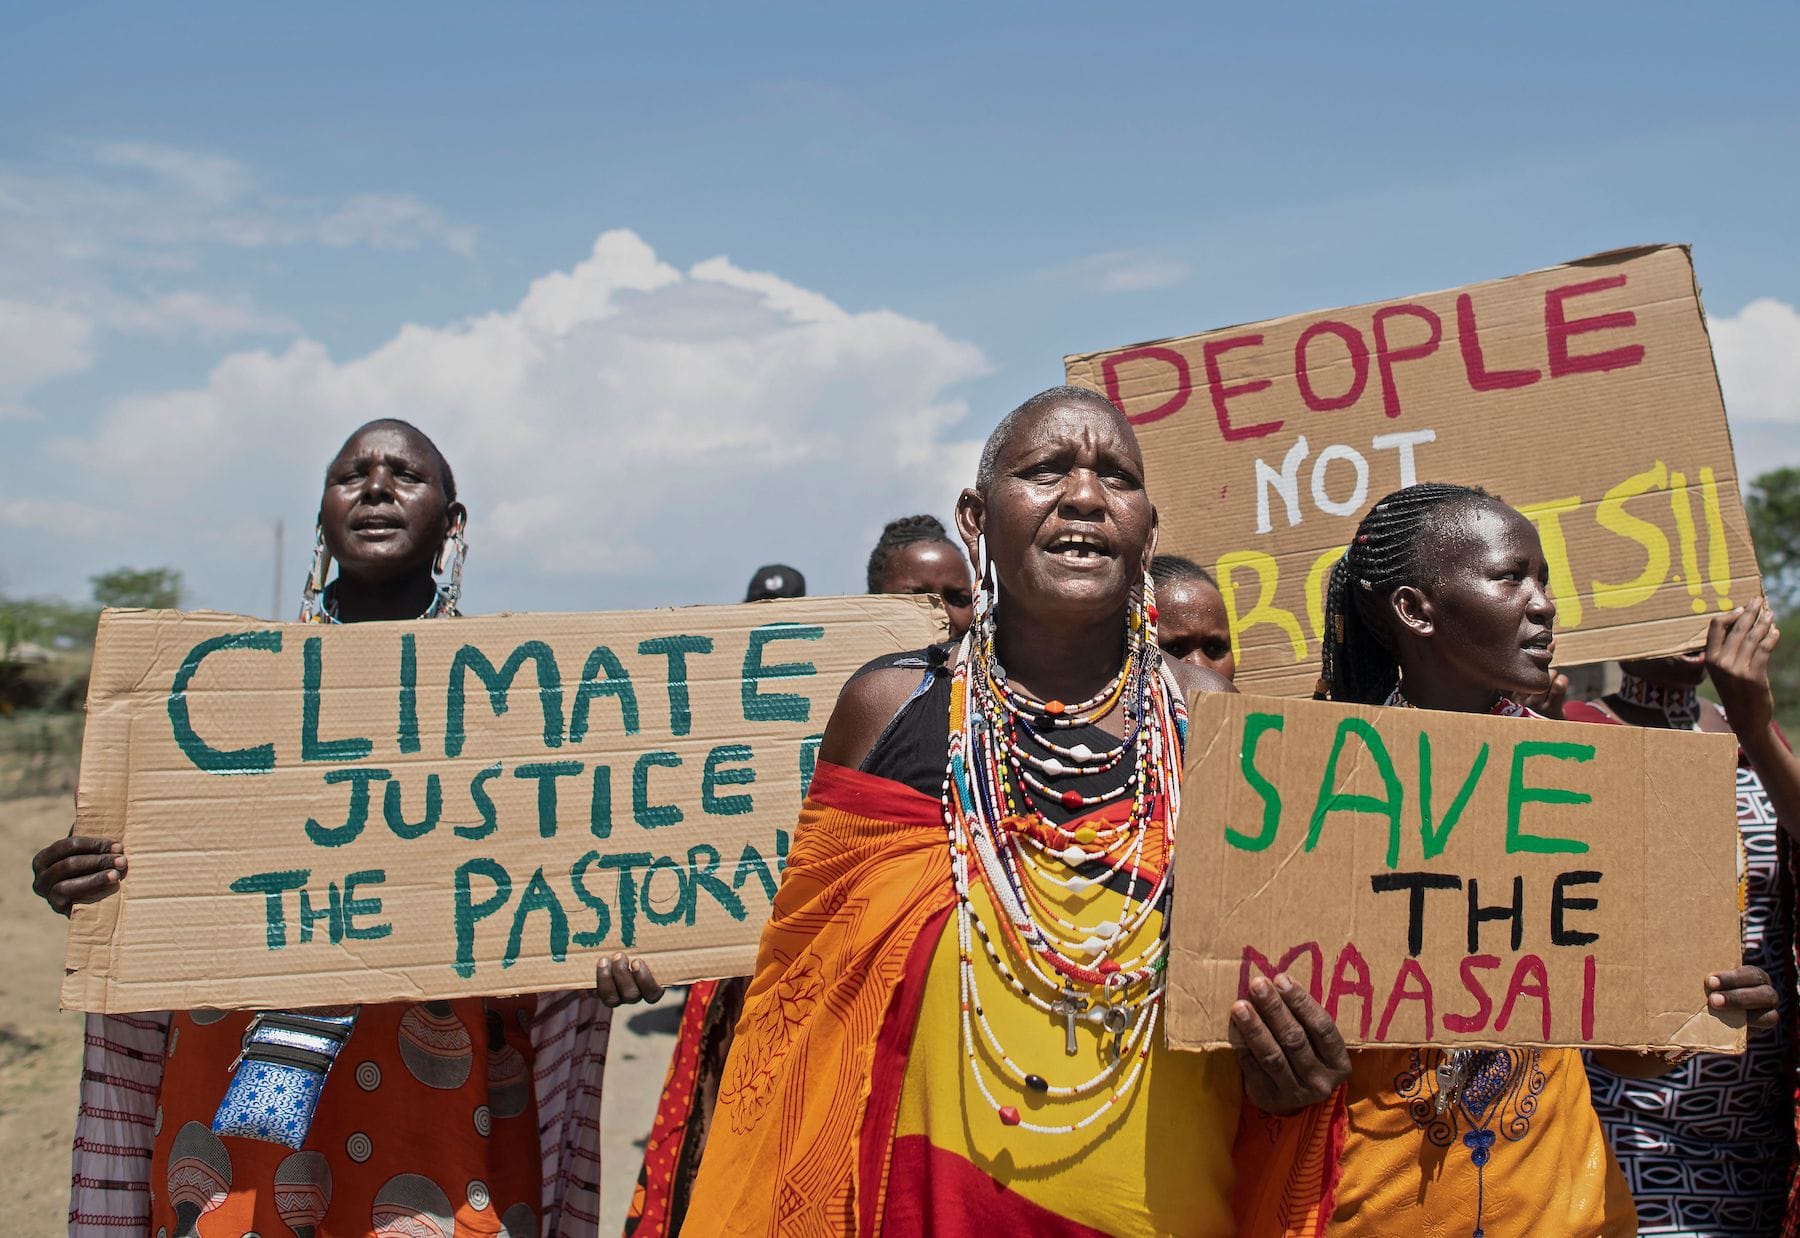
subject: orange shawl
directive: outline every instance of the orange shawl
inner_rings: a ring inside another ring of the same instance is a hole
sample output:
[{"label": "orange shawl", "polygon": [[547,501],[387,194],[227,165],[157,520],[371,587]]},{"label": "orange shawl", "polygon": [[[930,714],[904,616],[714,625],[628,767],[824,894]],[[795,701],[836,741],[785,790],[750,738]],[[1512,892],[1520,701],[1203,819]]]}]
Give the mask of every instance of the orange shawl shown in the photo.
[{"label": "orange shawl", "polygon": [[[938,802],[896,782],[821,762],[800,818],[786,871],[762,940],[683,1230],[684,1235],[877,1234],[880,1229],[900,1089],[922,992],[923,966],[915,965],[915,950],[929,956],[954,902],[949,856]],[[1331,1208],[1345,1121],[1341,1096],[1284,1120],[1245,1106],[1237,1138],[1235,1207],[1239,1233],[1249,1238],[1320,1235]]]}]

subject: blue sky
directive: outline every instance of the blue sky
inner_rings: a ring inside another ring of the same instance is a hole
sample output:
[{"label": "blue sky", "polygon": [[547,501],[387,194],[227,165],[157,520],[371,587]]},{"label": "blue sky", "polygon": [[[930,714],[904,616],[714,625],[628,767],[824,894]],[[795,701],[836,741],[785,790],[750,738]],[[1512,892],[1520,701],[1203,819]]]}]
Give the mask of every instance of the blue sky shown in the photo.
[{"label": "blue sky", "polygon": [[1800,455],[1800,251],[1790,240],[1800,175],[1796,5],[1263,6],[1258,13],[1167,7],[779,6],[293,6],[76,9],[6,4],[0,20],[0,593],[84,595],[88,575],[123,563],[182,567],[195,605],[267,613],[271,522],[287,519],[289,581],[299,578],[322,463],[357,420],[384,412],[416,418],[444,442],[475,509],[470,598],[476,609],[601,608],[732,599],[759,562],[793,561],[821,591],[851,591],[882,520],[918,508],[946,513],[975,441],[1017,400],[1060,379],[1062,354],[1500,276],[1635,242],[1692,242],[1746,472]]}]

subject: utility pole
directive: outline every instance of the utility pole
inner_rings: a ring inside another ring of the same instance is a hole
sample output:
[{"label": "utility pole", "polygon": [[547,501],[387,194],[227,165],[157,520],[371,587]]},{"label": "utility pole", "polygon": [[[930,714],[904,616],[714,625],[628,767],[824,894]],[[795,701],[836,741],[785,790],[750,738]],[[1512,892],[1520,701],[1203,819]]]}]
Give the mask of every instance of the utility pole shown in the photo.
[{"label": "utility pole", "polygon": [[279,622],[283,617],[283,590],[282,568],[284,553],[284,522],[278,517],[274,527],[274,555],[272,620]]}]

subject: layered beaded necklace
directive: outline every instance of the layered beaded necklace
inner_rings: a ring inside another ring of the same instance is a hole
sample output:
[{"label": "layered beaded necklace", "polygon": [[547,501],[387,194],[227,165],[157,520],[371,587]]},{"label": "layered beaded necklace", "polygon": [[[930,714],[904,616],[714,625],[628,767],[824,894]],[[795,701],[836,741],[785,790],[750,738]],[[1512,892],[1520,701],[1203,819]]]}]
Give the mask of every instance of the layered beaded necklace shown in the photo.
[{"label": "layered beaded necklace", "polygon": [[[964,641],[952,679],[949,756],[942,801],[955,891],[962,1049],[978,1090],[1003,1124],[1040,1134],[1068,1134],[1090,1126],[1132,1093],[1148,1058],[1165,988],[1166,927],[1159,927],[1147,946],[1133,947],[1152,917],[1163,911],[1169,889],[1186,721],[1184,703],[1166,680],[1156,642],[1149,579],[1132,609],[1120,674],[1093,697],[1075,704],[1039,699],[1009,681],[996,653],[991,585],[978,596],[976,622]],[[1063,1023],[1066,1054],[1078,1054],[1077,1025],[1083,1022],[1114,1039],[1110,1055],[1090,1078],[1060,1087],[1015,1061],[987,1020],[976,969],[976,942],[1013,995]],[[1033,1122],[996,1098],[980,1061],[982,1044],[1013,1084],[1056,1101],[1088,1101],[1087,1113],[1062,1125]],[[1116,918],[1082,926],[1060,914],[1056,898],[1123,881],[1125,894]],[[1085,743],[1061,744],[1050,736],[1097,724],[1116,709],[1125,710],[1125,735],[1116,747],[1098,752]],[[1046,819],[1036,803],[1053,803],[1071,814],[1092,813],[1126,797],[1131,799],[1122,821],[1079,815],[1062,824]],[[1116,771],[1129,762],[1114,788],[1090,795],[1055,783]],[[982,921],[970,896],[977,882],[996,911],[997,933]],[[1160,862],[1150,871],[1145,846],[1150,829],[1162,830]]]}]

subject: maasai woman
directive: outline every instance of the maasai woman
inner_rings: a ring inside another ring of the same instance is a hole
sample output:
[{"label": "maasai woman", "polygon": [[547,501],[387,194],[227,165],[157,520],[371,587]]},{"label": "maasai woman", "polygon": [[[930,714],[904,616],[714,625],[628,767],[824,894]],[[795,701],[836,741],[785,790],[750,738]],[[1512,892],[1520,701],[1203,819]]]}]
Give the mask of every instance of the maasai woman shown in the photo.
[{"label": "maasai woman", "polygon": [[973,594],[969,563],[962,548],[951,541],[942,523],[931,515],[914,515],[888,522],[870,555],[867,567],[867,591],[876,594],[934,594],[943,599],[949,617],[949,639],[959,641],[973,620]]},{"label": "maasai woman", "polygon": [[1171,554],[1158,554],[1151,564],[1150,575],[1155,586],[1160,646],[1169,658],[1213,671],[1229,681],[1235,677],[1235,659],[1224,599],[1212,575],[1192,560]]},{"label": "maasai woman", "polygon": [[[1704,651],[1621,663],[1621,688],[1596,704],[1568,703],[1562,708],[1565,719],[1737,734],[1740,745],[1736,782],[1737,820],[1746,858],[1745,961],[1768,972],[1779,997],[1783,1035],[1752,1037],[1742,1057],[1699,1055],[1656,1080],[1623,1077],[1593,1063],[1589,1073],[1597,1109],[1637,1203],[1640,1234],[1720,1236],[1791,1234],[1800,1229],[1800,1209],[1790,1205],[1795,1161],[1795,1104],[1791,1054],[1795,1029],[1795,893],[1791,870],[1792,839],[1800,834],[1800,766],[1774,725],[1768,662],[1779,636],[1771,610],[1759,599],[1746,608],[1714,618]],[[1695,689],[1710,676],[1724,709],[1700,698]]]},{"label": "maasai woman", "polygon": [[[742,1005],[748,977],[696,983],[688,990],[674,1048],[652,1129],[646,1139],[644,1164],[626,1222],[626,1233],[641,1238],[679,1233],[716,1102],[719,1081]],[[950,541],[943,524],[931,515],[896,518],[885,526],[868,560],[867,581],[870,593],[936,594],[945,602],[952,641],[960,639],[970,624],[973,602],[968,561],[961,547]]]},{"label": "maasai woman", "polygon": [[[1331,1235],[1627,1235],[1637,1232],[1632,1201],[1594,1113],[1581,1055],[1574,1050],[1379,1050],[1354,1052],[1349,1088],[1350,1124]],[[1328,586],[1322,691],[1338,701],[1533,717],[1509,697],[1543,692],[1549,687],[1555,608],[1547,593],[1548,570],[1537,534],[1525,517],[1481,490],[1424,483],[1388,495],[1364,518]],[[1744,966],[1701,979],[1713,1008],[1745,1011],[1753,1028],[1773,1019],[1774,995],[1763,971]],[[1621,1052],[1607,1055],[1616,1066],[1641,1074],[1659,1069],[1661,1060]]]},{"label": "maasai woman", "polygon": [[[204,1011],[89,1018],[73,1164],[70,1234],[322,1234],[593,1235],[599,1174],[597,1113],[611,1005],[661,996],[649,969],[617,956],[599,965],[596,989],[531,997],[326,1008],[259,1015]],[[303,618],[324,624],[455,616],[467,519],[448,463],[430,439],[405,421],[373,421],[351,436],[328,468]],[[109,840],[73,836],[45,849],[34,859],[35,889],[57,910],[112,894],[127,872],[126,859]],[[331,561],[340,567],[335,582],[324,582]]]},{"label": "maasai woman", "polygon": [[1147,578],[1156,522],[1133,429],[1113,406],[1092,392],[1060,387],[1028,400],[999,424],[957,509],[959,531],[982,580],[973,627],[955,652],[898,655],[872,664],[845,686],[826,728],[816,771],[729,1059],[684,1234],[852,1233],[896,1235],[1311,1234],[1331,1190],[1333,1093],[1349,1068],[1341,1041],[1325,1012],[1286,977],[1262,981],[1231,1012],[1237,1055],[1169,1053],[1160,1039],[1168,873],[1173,851],[1186,691],[1230,689],[1218,676],[1161,659]]}]

